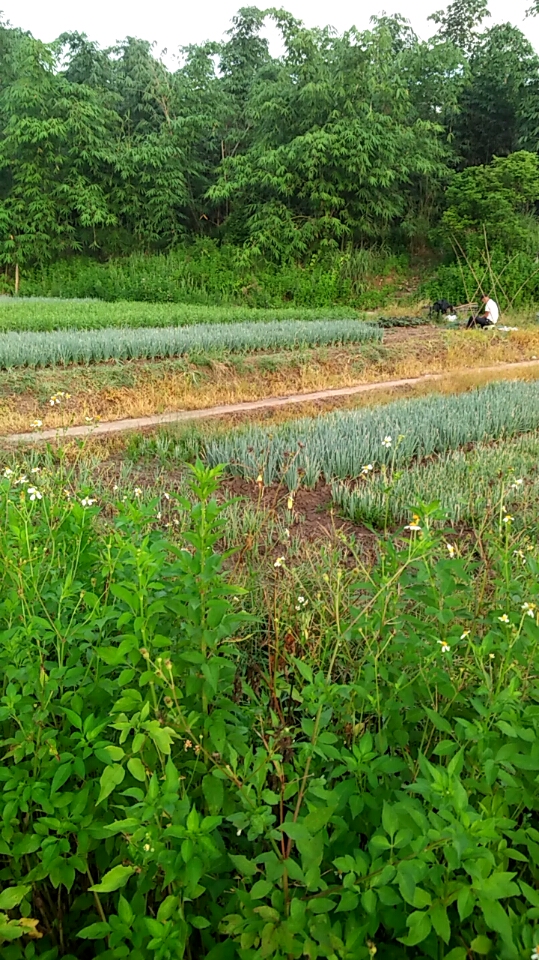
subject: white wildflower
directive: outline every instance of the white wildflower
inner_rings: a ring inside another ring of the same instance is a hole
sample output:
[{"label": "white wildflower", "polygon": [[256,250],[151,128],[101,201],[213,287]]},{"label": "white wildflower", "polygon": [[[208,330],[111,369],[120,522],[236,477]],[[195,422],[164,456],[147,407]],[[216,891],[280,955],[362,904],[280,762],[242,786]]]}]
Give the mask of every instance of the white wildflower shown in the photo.
[{"label": "white wildflower", "polygon": [[286,557],[282,556],[278,558],[275,560],[274,565],[275,568],[279,568],[285,565],[285,558]]},{"label": "white wildflower", "polygon": [[508,615],[505,613],[497,618],[501,622],[506,624],[510,622]]},{"label": "white wildflower", "polygon": [[450,647],[445,640],[438,640],[437,642],[441,647],[441,652],[443,653],[450,652]]},{"label": "white wildflower", "polygon": [[13,470],[10,470],[12,469],[6,467],[3,473],[3,477],[6,479],[10,479],[14,474]]},{"label": "white wildflower", "polygon": [[386,448],[390,448],[392,444],[392,437],[388,435],[382,440],[382,445]]},{"label": "white wildflower", "polygon": [[140,487],[136,487],[134,490],[134,493],[135,497],[139,498],[141,497],[143,492],[141,488]]},{"label": "white wildflower", "polygon": [[41,500],[42,496],[41,492],[34,486],[29,486],[28,491],[29,497],[31,501]]},{"label": "white wildflower", "polygon": [[81,500],[81,505],[84,507],[90,507],[96,503],[97,501],[96,499],[88,497],[86,497]]},{"label": "white wildflower", "polygon": [[42,420],[38,419],[36,419],[31,422],[30,426],[34,429],[38,429],[42,427]]},{"label": "white wildflower", "polygon": [[448,552],[450,558],[454,558],[456,554],[456,548],[454,545],[447,542],[446,544],[446,548]]}]

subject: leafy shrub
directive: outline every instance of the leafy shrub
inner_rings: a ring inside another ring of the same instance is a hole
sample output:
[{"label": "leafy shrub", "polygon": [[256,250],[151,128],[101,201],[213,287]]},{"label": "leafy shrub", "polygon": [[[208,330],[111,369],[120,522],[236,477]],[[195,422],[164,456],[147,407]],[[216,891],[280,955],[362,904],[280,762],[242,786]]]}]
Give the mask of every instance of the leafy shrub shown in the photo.
[{"label": "leafy shrub", "polygon": [[[508,960],[532,954],[538,910],[537,752],[537,611],[531,602],[539,570],[534,553],[523,564],[507,534],[487,544],[490,596],[470,588],[477,571],[476,558],[451,557],[429,529],[431,510],[424,511],[421,534],[400,551],[387,543],[381,561],[351,587],[351,597],[327,596],[337,614],[323,665],[267,648],[267,680],[253,684],[244,668],[249,625],[223,574],[223,559],[214,549],[223,532],[223,516],[214,499],[218,471],[193,470],[191,524],[181,545],[170,543],[154,525],[155,505],[123,505],[105,528],[89,498],[62,496],[63,477],[40,478],[40,500],[16,474],[2,484],[0,623],[3,631],[0,736],[2,745],[0,938],[3,960],[121,958],[137,960],[299,958],[410,960],[421,957],[460,960],[487,953]],[[290,578],[290,590],[299,588],[286,566],[275,575]]]},{"label": "leafy shrub", "polygon": [[[292,306],[310,308],[332,307],[336,304],[350,304],[366,309],[375,309],[385,305],[394,291],[394,285],[388,284],[378,290],[372,287],[372,277],[379,275],[404,272],[407,259],[378,248],[313,255],[307,263],[284,263],[278,266],[231,244],[220,245],[210,240],[201,240],[182,246],[167,254],[146,256],[138,254],[101,263],[80,256],[22,272],[20,294],[28,297],[95,298],[108,301],[136,301],[198,305],[240,305],[252,308],[263,308]],[[6,285],[6,292],[12,292],[12,285]]]}]

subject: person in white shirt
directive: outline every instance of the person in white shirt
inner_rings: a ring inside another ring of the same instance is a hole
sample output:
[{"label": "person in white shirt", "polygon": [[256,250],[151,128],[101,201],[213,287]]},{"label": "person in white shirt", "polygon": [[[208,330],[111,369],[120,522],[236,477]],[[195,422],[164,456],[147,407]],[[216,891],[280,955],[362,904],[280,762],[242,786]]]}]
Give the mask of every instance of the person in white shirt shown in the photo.
[{"label": "person in white shirt", "polygon": [[484,307],[483,314],[470,317],[467,325],[467,329],[478,327],[483,328],[493,326],[498,322],[499,316],[499,309],[497,303],[488,295],[481,296]]}]

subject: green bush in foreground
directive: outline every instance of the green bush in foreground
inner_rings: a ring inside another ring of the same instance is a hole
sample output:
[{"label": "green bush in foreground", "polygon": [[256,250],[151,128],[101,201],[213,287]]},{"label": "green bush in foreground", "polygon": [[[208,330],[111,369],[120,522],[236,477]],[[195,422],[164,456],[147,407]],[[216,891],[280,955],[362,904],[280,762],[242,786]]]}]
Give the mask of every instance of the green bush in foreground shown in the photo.
[{"label": "green bush in foreground", "polygon": [[0,367],[40,366],[105,361],[111,359],[158,358],[212,353],[217,354],[281,348],[363,342],[382,339],[383,331],[375,326],[353,320],[313,321],[279,321],[263,323],[201,324],[188,327],[173,327],[130,330],[115,328],[94,331],[12,332],[7,333],[0,339]]},{"label": "green bush in foreground", "polygon": [[[14,473],[1,483],[0,592],[1,661],[0,940],[3,960],[124,958],[135,960],[301,958],[406,960],[416,958],[460,960],[488,954],[504,960],[529,957],[537,941],[539,832],[533,824],[538,810],[539,718],[536,550],[524,555],[507,525],[485,539],[483,561],[454,548],[454,557],[429,529],[431,511],[427,508],[402,550],[384,542],[375,567],[356,570],[347,596],[342,585],[326,598],[302,596],[302,603],[331,602],[336,616],[321,659],[267,647],[261,671],[249,671],[249,624],[215,550],[225,523],[214,496],[219,471],[193,470],[190,528],[178,546],[155,528],[155,504],[121,504],[107,524],[87,490],[66,498],[65,475],[34,474],[34,487]],[[302,586],[284,562],[273,571],[280,596],[297,595]]]}]

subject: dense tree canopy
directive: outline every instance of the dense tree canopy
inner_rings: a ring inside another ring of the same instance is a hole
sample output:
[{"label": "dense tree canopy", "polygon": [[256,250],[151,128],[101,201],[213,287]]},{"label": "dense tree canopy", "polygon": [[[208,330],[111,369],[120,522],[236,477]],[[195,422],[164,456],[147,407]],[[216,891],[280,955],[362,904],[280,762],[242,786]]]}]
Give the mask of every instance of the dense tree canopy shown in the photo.
[{"label": "dense tree canopy", "polygon": [[[179,69],[170,71],[147,42],[132,37],[105,51],[82,34],[65,34],[49,46],[0,21],[0,263],[41,263],[78,252],[103,257],[135,251],[164,251],[191,237],[210,237],[276,261],[303,260],[319,250],[360,247],[382,242],[397,249],[420,248],[489,229],[503,242],[500,220],[509,216],[512,241],[530,245],[524,226],[533,220],[539,192],[536,155],[539,148],[539,58],[519,30],[509,24],[489,26],[486,0],[453,0],[446,10],[432,14],[436,32],[428,42],[420,41],[402,16],[372,18],[370,30],[337,35],[330,29],[307,29],[283,9],[241,8],[224,41],[183,48]],[[282,34],[282,55],[271,56],[263,26],[271,19]]]}]

